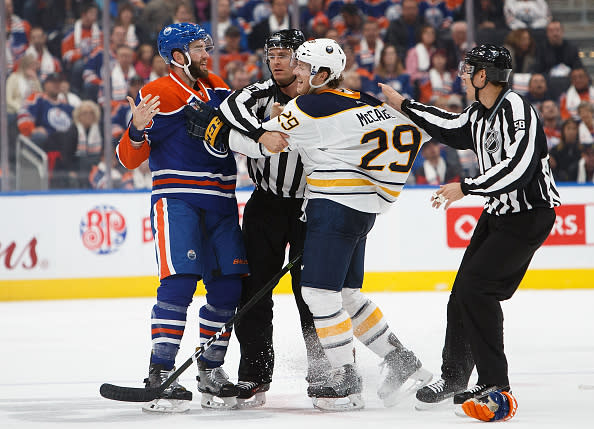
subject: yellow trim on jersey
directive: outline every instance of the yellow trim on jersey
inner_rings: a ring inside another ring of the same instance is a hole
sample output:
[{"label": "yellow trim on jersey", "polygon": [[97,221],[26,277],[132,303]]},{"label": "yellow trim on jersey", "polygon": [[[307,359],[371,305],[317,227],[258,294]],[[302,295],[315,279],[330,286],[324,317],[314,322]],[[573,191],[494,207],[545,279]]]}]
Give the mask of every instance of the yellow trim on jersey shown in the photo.
[{"label": "yellow trim on jersey", "polygon": [[[356,99],[360,99],[360,92],[356,91],[348,90],[353,92],[350,94],[344,92],[337,89],[326,89],[321,91],[320,90],[319,94],[329,92],[327,93],[331,93],[349,98]],[[374,106],[369,106],[372,107]]]},{"label": "yellow trim on jersey", "polygon": [[348,331],[352,328],[351,319],[347,317],[347,319],[335,325],[323,328],[316,328],[317,335],[321,339],[342,334]]},{"label": "yellow trim on jersey", "polygon": [[299,108],[299,107],[296,102],[295,104],[296,108],[306,116],[310,118],[315,119],[327,118],[352,110],[364,108],[374,108],[374,107],[367,104],[363,104],[360,106],[353,107],[348,109],[342,110],[333,114],[325,116],[319,116],[315,117],[308,114]]},{"label": "yellow trim on jersey", "polygon": [[358,337],[364,334],[381,321],[383,315],[380,309],[376,308],[354,331],[354,335]]},{"label": "yellow trim on jersey", "polygon": [[319,179],[315,179],[307,177],[306,179],[307,183],[313,186],[322,187],[343,187],[366,186],[376,186],[385,192],[397,198],[400,194],[400,191],[394,191],[390,189],[372,182],[372,181],[365,179],[333,179],[329,180]]}]

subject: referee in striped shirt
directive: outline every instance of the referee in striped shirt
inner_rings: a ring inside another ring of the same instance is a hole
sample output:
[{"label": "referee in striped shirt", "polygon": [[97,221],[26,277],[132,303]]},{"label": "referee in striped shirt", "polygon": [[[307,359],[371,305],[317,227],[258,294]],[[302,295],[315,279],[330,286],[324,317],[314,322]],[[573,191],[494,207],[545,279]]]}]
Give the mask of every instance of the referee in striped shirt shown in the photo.
[{"label": "referee in striped shirt", "polygon": [[[220,106],[219,114],[226,123],[277,154],[266,158],[248,158],[248,172],[255,184],[255,189],[244,209],[242,228],[251,275],[244,280],[240,308],[277,273],[281,270],[284,261],[287,244],[290,244],[289,259],[293,259],[303,248],[305,236],[305,223],[300,220],[306,182],[303,166],[298,151],[280,152],[287,144],[281,133],[265,131],[260,124],[269,119],[274,103],[285,104],[297,95],[295,79],[291,60],[294,52],[306,39],[300,30],[290,29],[276,32],[269,37],[265,46],[265,59],[272,75],[270,79],[254,83],[232,94]],[[266,392],[272,379],[274,360],[272,337],[273,300],[271,291],[245,315],[234,330],[240,343],[241,356],[238,376],[240,392],[238,404],[246,406],[264,405]],[[300,320],[308,357],[308,382],[314,382],[330,367],[316,333],[312,316],[301,295],[301,268],[299,264],[291,270],[292,288],[300,315]]]},{"label": "referee in striped shirt", "polygon": [[[559,195],[549,167],[546,138],[535,111],[527,101],[509,89],[507,82],[512,68],[511,56],[507,49],[492,45],[481,45],[470,50],[460,66],[460,75],[465,82],[468,98],[476,100],[460,114],[454,114],[404,98],[390,87],[381,86],[391,105],[405,113],[415,124],[425,129],[431,136],[456,149],[472,149],[478,156],[480,175],[462,181],[441,186],[433,200],[434,208],[444,204],[446,209],[455,201],[469,194],[485,196],[486,201],[471,240],[466,250],[453,285],[447,308],[447,327],[442,359],[442,379],[417,391],[418,407],[425,408],[452,397],[456,405],[495,392],[503,399],[510,392],[507,361],[504,353],[503,336],[503,317],[500,301],[509,299],[517,289],[535,252],[549,235],[555,219],[554,207],[561,205]],[[478,373],[477,387],[466,389],[474,364]],[[511,412],[492,415],[493,420],[510,418]],[[481,418],[468,411],[468,403],[462,408],[472,417]]]}]

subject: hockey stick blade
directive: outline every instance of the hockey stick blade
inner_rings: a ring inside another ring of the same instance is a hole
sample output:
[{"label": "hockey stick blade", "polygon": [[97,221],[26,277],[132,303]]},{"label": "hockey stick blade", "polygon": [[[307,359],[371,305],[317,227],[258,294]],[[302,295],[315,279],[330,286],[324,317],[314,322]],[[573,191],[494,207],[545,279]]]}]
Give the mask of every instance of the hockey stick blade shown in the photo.
[{"label": "hockey stick blade", "polygon": [[275,287],[283,276],[302,258],[302,252],[300,252],[287,264],[245,304],[241,307],[233,317],[203,345],[162,383],[160,386],[152,388],[138,388],[118,386],[106,383],[102,384],[100,388],[100,395],[106,399],[129,402],[149,402],[160,397],[161,394],[195,361],[216,341],[246,314],[246,312],[258,302],[264,295]]},{"label": "hockey stick blade", "polygon": [[100,388],[100,393],[102,397],[113,400],[129,402],[149,402],[159,397],[162,392],[161,387],[153,388],[142,388],[122,387],[107,383],[103,383]]}]

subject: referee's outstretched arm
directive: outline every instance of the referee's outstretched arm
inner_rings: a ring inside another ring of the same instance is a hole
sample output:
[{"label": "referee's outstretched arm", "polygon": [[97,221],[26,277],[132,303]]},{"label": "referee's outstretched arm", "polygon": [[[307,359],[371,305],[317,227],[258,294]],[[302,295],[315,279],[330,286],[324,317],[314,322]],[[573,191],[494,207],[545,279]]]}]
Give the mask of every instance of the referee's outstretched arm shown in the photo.
[{"label": "referee's outstretched arm", "polygon": [[432,137],[449,146],[459,149],[474,149],[471,130],[469,108],[459,114],[454,113],[410,100],[404,99],[399,110],[408,116],[414,123],[427,131]]}]

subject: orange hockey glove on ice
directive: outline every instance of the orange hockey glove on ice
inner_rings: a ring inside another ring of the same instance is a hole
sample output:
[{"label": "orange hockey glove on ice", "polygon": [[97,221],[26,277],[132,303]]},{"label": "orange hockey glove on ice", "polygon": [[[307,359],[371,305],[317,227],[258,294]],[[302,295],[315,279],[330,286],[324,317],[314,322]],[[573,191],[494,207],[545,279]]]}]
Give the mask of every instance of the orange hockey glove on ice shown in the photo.
[{"label": "orange hockey glove on ice", "polygon": [[474,398],[466,401],[462,404],[462,408],[466,415],[473,418],[484,421],[503,421],[511,419],[515,415],[517,408],[517,401],[511,392],[501,391],[499,392],[493,392],[486,396],[481,398]]}]

